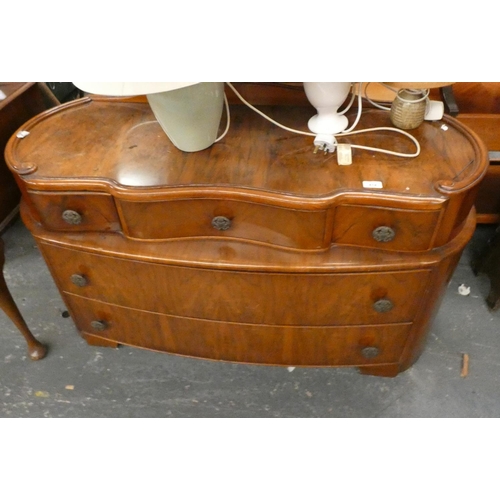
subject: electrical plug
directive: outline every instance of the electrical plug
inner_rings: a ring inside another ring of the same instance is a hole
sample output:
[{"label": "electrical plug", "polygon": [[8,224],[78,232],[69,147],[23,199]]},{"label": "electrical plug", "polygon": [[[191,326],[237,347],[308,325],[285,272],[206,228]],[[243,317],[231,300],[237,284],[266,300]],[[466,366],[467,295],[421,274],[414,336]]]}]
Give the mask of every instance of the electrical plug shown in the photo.
[{"label": "electrical plug", "polygon": [[336,148],[337,142],[336,137],[332,134],[317,134],[314,140],[314,147],[315,145],[314,153],[317,153],[319,151],[323,151],[325,154],[334,152]]}]

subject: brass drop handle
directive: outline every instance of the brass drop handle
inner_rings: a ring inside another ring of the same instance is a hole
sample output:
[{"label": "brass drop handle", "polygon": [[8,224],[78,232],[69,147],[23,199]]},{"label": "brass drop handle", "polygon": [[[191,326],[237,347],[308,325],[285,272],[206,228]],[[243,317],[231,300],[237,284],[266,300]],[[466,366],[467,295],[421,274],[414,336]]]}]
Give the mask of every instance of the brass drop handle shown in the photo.
[{"label": "brass drop handle", "polygon": [[378,356],[379,354],[379,349],[376,347],[366,347],[361,350],[361,352],[362,356],[367,359],[372,359]]},{"label": "brass drop handle", "polygon": [[65,210],[62,214],[62,219],[67,223],[73,225],[77,225],[81,224],[82,220],[82,216],[77,212],[73,210]]},{"label": "brass drop handle", "polygon": [[374,301],[373,308],[374,310],[380,313],[384,313],[389,311],[393,309],[394,305],[391,300],[387,299],[380,299],[375,302]]},{"label": "brass drop handle", "polygon": [[378,242],[388,242],[392,241],[395,237],[395,232],[391,227],[385,226],[380,226],[375,229],[374,229],[372,233],[372,237]]},{"label": "brass drop handle", "polygon": [[230,219],[226,217],[222,216],[217,216],[212,219],[212,227],[220,231],[225,231],[231,228],[232,223]]},{"label": "brass drop handle", "polygon": [[106,321],[102,320],[95,320],[91,322],[91,326],[94,330],[98,331],[102,331],[106,330],[109,326],[109,325]]},{"label": "brass drop handle", "polygon": [[87,286],[89,282],[87,277],[83,275],[79,274],[72,274],[70,278],[71,282],[76,285],[76,286],[81,287]]}]

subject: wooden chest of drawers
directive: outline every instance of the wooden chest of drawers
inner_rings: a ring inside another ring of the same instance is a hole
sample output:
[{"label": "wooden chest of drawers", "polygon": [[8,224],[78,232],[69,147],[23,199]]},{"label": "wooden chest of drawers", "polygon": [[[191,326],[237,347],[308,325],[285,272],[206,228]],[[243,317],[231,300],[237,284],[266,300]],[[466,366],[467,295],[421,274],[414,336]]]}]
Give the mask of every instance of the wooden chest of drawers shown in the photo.
[{"label": "wooden chest of drawers", "polygon": [[[423,150],[414,160],[355,150],[352,166],[338,166],[335,155],[314,155],[310,139],[274,127],[246,108],[232,107],[233,123],[227,138],[206,151],[185,154],[172,146],[145,103],[113,99],[85,98],[36,117],[22,127],[30,134],[23,139],[11,138],[6,151],[7,160],[23,191],[23,219],[36,239],[79,331],[91,344],[112,345],[124,344],[189,356],[229,361],[299,366],[356,366],[364,373],[393,376],[412,365],[421,352],[427,332],[458,259],[475,228],[474,195],[488,163],[486,150],[474,134],[453,119],[424,124],[414,133]],[[404,137],[385,131],[344,138],[348,142],[404,151],[414,147]],[[269,107],[268,114],[292,127],[303,128],[311,109],[291,107]],[[386,113],[373,109],[363,115],[361,127],[391,126]],[[381,181],[382,189],[365,189],[363,181]]]}]

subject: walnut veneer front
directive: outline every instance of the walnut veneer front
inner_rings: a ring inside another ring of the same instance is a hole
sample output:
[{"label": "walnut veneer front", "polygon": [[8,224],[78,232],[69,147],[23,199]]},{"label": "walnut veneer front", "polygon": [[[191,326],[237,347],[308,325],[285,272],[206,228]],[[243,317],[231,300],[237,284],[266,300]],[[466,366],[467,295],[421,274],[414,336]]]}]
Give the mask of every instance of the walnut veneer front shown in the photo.
[{"label": "walnut veneer front", "polygon": [[[363,373],[393,376],[416,361],[447,283],[475,227],[474,194],[487,166],[487,151],[474,134],[453,119],[424,124],[414,132],[423,149],[417,159],[406,159],[355,149],[352,166],[337,166],[336,155],[314,155],[311,138],[292,134],[275,127],[245,107],[232,106],[232,125],[226,138],[208,149],[197,153],[182,153],[169,142],[146,104],[117,99],[85,98],[36,117],[22,127],[31,134],[21,140],[13,136],[6,150],[7,161],[23,192],[23,219],[37,241],[79,331],[91,344],[110,345],[124,344],[195,357],[251,363],[320,366],[358,366]],[[410,152],[414,146],[404,137],[385,131],[346,137],[345,142]],[[268,107],[267,113],[288,126],[304,129],[311,112],[307,106]],[[372,109],[364,114],[358,128],[390,125],[388,114]],[[383,189],[365,189],[362,181],[381,181]]]}]

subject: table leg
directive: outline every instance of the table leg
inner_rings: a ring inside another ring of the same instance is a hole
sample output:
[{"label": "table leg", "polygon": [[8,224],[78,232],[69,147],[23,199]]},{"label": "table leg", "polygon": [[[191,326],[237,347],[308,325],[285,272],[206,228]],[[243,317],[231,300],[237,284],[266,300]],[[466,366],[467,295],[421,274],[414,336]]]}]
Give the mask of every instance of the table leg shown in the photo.
[{"label": "table leg", "polygon": [[3,246],[3,242],[0,238],[0,307],[18,328],[27,342],[29,355],[32,360],[38,360],[44,358],[47,352],[47,347],[41,343],[33,336],[15,303],[7,287],[3,274],[4,257]]}]

